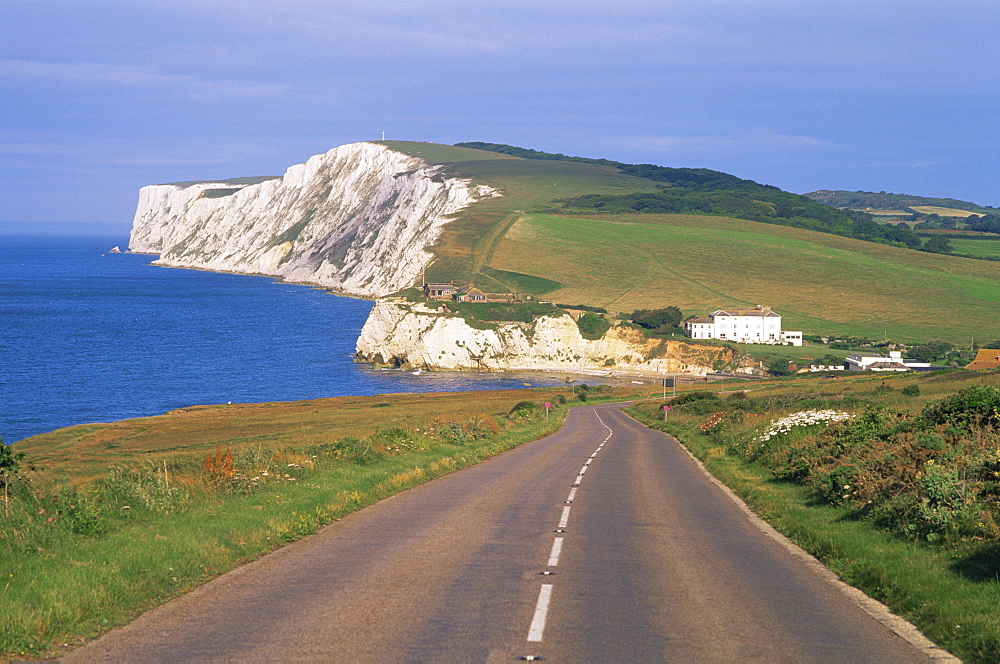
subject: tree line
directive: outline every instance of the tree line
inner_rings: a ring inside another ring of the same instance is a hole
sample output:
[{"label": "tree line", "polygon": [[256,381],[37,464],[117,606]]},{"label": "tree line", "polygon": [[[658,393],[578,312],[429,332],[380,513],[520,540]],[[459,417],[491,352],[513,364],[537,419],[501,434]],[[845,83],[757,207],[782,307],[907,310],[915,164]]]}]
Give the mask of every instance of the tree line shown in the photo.
[{"label": "tree line", "polygon": [[[616,168],[623,173],[661,183],[658,191],[620,195],[586,194],[562,202],[563,210],[578,212],[665,214],[672,213],[721,215],[761,222],[795,227],[914,249],[924,249],[924,241],[911,230],[878,224],[871,215],[857,211],[832,208],[807,197],[710,169],[676,168],[647,164],[629,164],[611,160],[574,157],[495,143],[467,142],[456,146],[491,151],[531,159],[569,161]],[[939,251],[940,247],[933,245],[927,251]]]}]

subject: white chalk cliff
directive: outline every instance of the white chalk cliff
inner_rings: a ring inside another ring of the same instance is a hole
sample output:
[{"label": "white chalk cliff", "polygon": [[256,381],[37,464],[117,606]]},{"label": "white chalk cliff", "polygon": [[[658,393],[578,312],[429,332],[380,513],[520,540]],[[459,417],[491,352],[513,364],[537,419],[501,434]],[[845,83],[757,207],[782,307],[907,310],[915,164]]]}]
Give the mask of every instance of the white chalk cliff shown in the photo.
[{"label": "white chalk cliff", "polygon": [[288,169],[283,177],[247,184],[238,181],[155,185],[141,188],[128,249],[134,252],[159,254],[158,265],[275,276],[291,282],[312,284],[359,296],[376,297],[413,285],[422,270],[434,257],[426,248],[437,240],[441,228],[457,212],[479,199],[499,195],[494,189],[442,174],[441,168],[375,143],[356,143],[341,146]]},{"label": "white chalk cliff", "polygon": [[377,302],[363,328],[357,343],[357,356],[360,360],[409,369],[476,370],[589,370],[634,373],[690,372],[705,373],[735,363],[735,352],[726,347],[692,344],[680,341],[648,339],[637,329],[626,327],[613,327],[599,340],[584,339],[575,321],[568,315],[542,316],[532,324],[496,324],[487,329],[474,328],[459,317],[397,298],[387,298]]},{"label": "white chalk cliff", "polygon": [[[358,296],[378,298],[412,285],[434,257],[427,249],[438,239],[442,227],[458,212],[480,199],[500,195],[497,190],[446,174],[442,168],[374,143],[358,143],[341,146],[288,169],[283,177],[156,185],[141,188],[128,249],[134,252],[159,254],[158,265],[273,276],[287,281],[319,286]],[[586,340],[569,314],[543,316],[531,324],[468,325],[462,318],[398,298],[378,300],[357,341],[357,359],[406,368],[495,370],[591,370],[635,372],[703,372],[733,362],[733,351],[726,348],[647,339],[637,330],[616,326],[600,340]]]}]

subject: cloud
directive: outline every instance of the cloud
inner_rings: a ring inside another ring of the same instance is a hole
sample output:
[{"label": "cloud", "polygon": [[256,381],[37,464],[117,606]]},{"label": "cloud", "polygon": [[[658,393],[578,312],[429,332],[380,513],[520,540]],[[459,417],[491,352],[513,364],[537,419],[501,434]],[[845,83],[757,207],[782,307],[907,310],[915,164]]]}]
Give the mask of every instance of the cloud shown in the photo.
[{"label": "cloud", "polygon": [[100,83],[129,88],[172,88],[191,97],[206,100],[271,97],[282,96],[290,90],[290,86],[235,80],[210,80],[185,74],[164,73],[151,68],[105,64],[89,62],[60,62],[54,63],[31,60],[2,59],[0,63],[0,78],[36,80],[46,80],[85,85]]}]

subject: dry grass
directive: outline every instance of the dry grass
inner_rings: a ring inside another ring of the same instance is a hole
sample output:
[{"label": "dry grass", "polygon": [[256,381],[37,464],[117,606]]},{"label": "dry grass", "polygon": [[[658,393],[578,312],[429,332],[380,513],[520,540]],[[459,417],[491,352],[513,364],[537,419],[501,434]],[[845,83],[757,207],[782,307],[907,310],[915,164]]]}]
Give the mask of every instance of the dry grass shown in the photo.
[{"label": "dry grass", "polygon": [[[340,397],[307,401],[189,407],[157,416],[103,424],[90,424],[66,428],[20,441],[16,447],[27,454],[30,461],[42,468],[41,478],[82,485],[105,475],[109,468],[125,463],[136,464],[155,457],[159,461],[166,459],[171,465],[200,467],[206,457],[218,450],[236,452],[259,447],[280,451],[284,447],[302,448],[334,441],[349,436],[364,437],[379,429],[424,427],[440,421],[479,421],[482,426],[491,429],[498,427],[492,415],[505,413],[521,400],[550,401],[558,394],[572,395],[568,387],[458,393],[394,394],[369,397]],[[625,397],[641,393],[641,389],[620,388],[615,391]],[[283,463],[309,463],[308,458],[278,458]]]},{"label": "dry grass", "polygon": [[965,218],[977,214],[977,213],[959,209],[935,206],[910,206],[910,209],[922,214],[936,214],[942,217],[948,217]]}]

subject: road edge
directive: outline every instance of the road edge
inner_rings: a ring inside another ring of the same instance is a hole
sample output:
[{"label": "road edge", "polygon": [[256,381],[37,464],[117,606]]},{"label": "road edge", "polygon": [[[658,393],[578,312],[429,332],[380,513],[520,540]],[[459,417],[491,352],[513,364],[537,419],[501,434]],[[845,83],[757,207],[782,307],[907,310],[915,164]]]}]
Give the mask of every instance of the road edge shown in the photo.
[{"label": "road edge", "polygon": [[707,478],[725,494],[746,516],[755,527],[845,596],[870,616],[929,657],[931,661],[961,664],[962,660],[940,647],[924,635],[915,625],[895,614],[885,605],[843,581],[817,558],[774,528],[747,506],[745,502],[729,487],[714,476],[696,456],[678,438],[661,431],[670,440],[679,446]]}]

